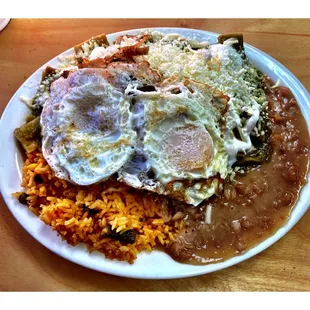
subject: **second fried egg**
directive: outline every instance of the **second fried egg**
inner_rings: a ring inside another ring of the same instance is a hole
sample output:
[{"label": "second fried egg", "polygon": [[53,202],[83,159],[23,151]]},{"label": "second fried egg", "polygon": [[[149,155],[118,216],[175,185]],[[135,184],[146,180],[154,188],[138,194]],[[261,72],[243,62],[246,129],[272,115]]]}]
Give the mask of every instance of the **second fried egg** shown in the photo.
[{"label": "second fried egg", "polygon": [[89,185],[106,179],[119,170],[126,162],[134,152],[136,133],[132,128],[128,101],[125,100],[121,92],[106,81],[106,71],[99,69],[83,69],[72,73],[66,78],[60,78],[51,85],[50,97],[45,104],[42,112],[41,119],[43,141],[42,146],[43,155],[58,177],[80,185]]},{"label": "second fried egg", "polygon": [[225,178],[227,174],[227,154],[224,147],[221,128],[222,116],[229,98],[207,85],[191,81],[184,81],[156,88],[153,92],[144,93],[140,91],[135,91],[131,86],[129,94],[135,98],[136,103],[133,111],[135,128],[137,129],[139,142],[136,146],[135,154],[119,173],[121,180],[134,187],[143,188],[181,200],[191,204],[197,205],[217,192],[219,184],[219,179]]}]

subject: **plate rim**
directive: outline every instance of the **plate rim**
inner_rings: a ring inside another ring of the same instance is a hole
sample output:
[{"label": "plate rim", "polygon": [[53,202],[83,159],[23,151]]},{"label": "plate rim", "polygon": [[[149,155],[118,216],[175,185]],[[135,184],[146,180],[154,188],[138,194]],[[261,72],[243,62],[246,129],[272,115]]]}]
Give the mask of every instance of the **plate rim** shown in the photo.
[{"label": "plate rim", "polygon": [[[14,209],[15,207],[9,199],[10,194],[3,192],[4,186],[3,178],[0,178],[0,190],[6,205],[15,219],[23,228],[29,234],[42,245],[54,253],[72,262],[87,268],[113,275],[130,278],[145,279],[172,279],[190,277],[202,275],[224,269],[239,263],[245,261],[262,252],[274,244],[286,234],[290,231],[307,211],[310,203],[310,197],[302,211],[292,219],[291,215],[286,224],[277,230],[274,234],[243,254],[234,257],[222,262],[199,266],[196,268],[192,268],[193,265],[180,264],[179,262],[172,261],[178,265],[182,265],[191,266],[188,272],[183,271],[181,274],[156,275],[156,272],[152,274],[136,275],[130,272],[122,272],[122,268],[119,270],[109,270],[92,265],[87,262],[78,261],[52,248],[44,242],[36,235],[27,229],[26,225],[17,218]],[[301,90],[301,94],[305,101],[306,108],[310,111],[310,96],[308,92],[301,82],[297,79],[295,75],[273,57],[249,44],[245,43],[245,48],[255,54],[262,56],[288,74],[293,84]],[[198,33],[204,36],[218,36],[218,33],[208,31],[199,29],[172,27],[148,27],[146,28],[130,29],[109,34],[106,35],[108,39],[115,36],[144,31],[149,30],[167,31],[171,33],[178,32],[182,35],[187,32],[192,33]],[[21,85],[13,95],[7,104],[2,114],[0,121],[0,132],[2,132],[3,121],[9,112],[9,107],[14,100],[18,100],[17,95],[22,89],[27,82],[33,80],[35,75],[48,65],[51,62],[57,60],[58,57],[74,51],[73,46],[48,61],[29,76]],[[310,130],[310,118],[307,119],[303,109],[303,115],[307,123],[309,133]],[[103,254],[99,254],[104,261],[108,261]],[[308,169],[308,184],[309,182],[310,171]],[[119,262],[110,261],[112,265]],[[307,187],[305,183],[302,192]],[[0,163],[1,165],[2,156],[0,156]],[[300,196],[298,200],[297,205],[300,201]],[[302,108],[302,107],[298,101],[298,105]],[[51,231],[52,229],[48,226]],[[62,239],[57,236],[60,240]],[[293,209],[292,214],[294,213]],[[156,251],[151,252],[155,253]]]}]

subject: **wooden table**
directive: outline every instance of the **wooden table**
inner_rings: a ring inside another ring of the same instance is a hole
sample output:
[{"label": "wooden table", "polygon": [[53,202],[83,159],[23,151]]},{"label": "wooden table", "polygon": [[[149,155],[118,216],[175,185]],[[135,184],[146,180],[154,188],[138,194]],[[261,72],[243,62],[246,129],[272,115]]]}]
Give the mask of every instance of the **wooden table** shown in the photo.
[{"label": "wooden table", "polygon": [[[5,291],[310,291],[310,215],[309,211],[287,235],[269,249],[249,260],[227,269],[212,274],[179,280],[136,280],[107,275],[81,267],[62,258],[51,252],[36,241],[25,231],[13,217],[1,197],[0,206],[0,237],[1,243],[0,266],[0,290]],[[22,83],[40,66],[55,56],[76,44],[102,32],[109,33],[133,28],[163,26],[194,28],[222,33],[227,32],[243,32],[246,42],[264,51],[278,60],[295,74],[309,91],[310,89],[310,53],[310,20],[231,19],[226,20],[212,19],[176,20],[132,19],[111,20],[85,19],[49,20],[13,19],[0,34],[0,112],[2,113],[10,98]]]}]

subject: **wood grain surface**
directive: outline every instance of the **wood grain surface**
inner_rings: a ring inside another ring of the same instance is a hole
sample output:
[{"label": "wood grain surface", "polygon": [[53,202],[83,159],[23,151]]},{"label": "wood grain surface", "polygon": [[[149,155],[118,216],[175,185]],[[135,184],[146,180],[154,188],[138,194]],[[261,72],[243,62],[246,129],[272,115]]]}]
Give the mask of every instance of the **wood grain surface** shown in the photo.
[{"label": "wood grain surface", "polygon": [[[48,250],[30,236],[13,217],[1,197],[0,204],[0,240],[1,244],[0,263],[0,291],[7,291],[310,291],[310,214],[309,210],[290,232],[273,246],[249,260],[224,270],[211,274],[184,279],[170,280],[139,280],[116,277],[90,270],[65,260]],[[0,114],[4,110],[10,98],[19,87],[36,69],[55,56],[74,45],[102,32],[109,33],[129,29],[160,26],[194,28],[222,33],[227,32],[242,32],[246,42],[264,51],[282,63],[310,90],[310,20],[274,19],[194,19],[190,20],[182,19],[90,19],[12,19],[8,25],[0,34]]]}]

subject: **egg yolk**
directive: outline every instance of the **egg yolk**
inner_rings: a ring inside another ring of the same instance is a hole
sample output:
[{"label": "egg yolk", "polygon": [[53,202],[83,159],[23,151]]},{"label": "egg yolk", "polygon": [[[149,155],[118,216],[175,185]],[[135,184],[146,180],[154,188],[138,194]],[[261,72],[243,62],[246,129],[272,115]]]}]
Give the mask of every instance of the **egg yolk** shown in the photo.
[{"label": "egg yolk", "polygon": [[182,127],[172,128],[163,136],[163,150],[166,158],[175,169],[189,171],[204,169],[209,165],[213,158],[214,154],[214,147],[212,138],[206,129],[200,127],[190,126],[186,126]]}]

